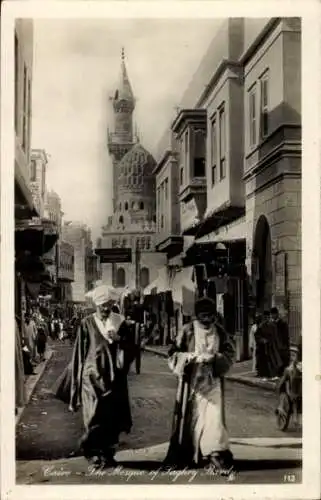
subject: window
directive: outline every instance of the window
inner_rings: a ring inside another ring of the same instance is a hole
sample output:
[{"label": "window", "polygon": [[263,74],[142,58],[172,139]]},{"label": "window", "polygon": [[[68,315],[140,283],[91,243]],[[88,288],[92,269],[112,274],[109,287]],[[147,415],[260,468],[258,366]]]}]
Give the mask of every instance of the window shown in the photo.
[{"label": "window", "polygon": [[149,250],[150,248],[150,237],[147,237],[146,240],[146,249]]},{"label": "window", "polygon": [[183,184],[184,176],[184,170],[183,165],[180,169],[180,186],[184,185]]},{"label": "window", "polygon": [[194,177],[205,177],[205,159],[203,158],[194,158]]},{"label": "window", "polygon": [[131,208],[134,209],[135,207],[135,202],[132,202],[131,204]]},{"label": "window", "polygon": [[211,178],[212,186],[215,185],[216,181],[216,177],[217,155],[217,128],[216,117],[214,116],[211,122]]},{"label": "window", "polygon": [[120,203],[119,203],[119,210],[120,212],[122,208],[122,204]]},{"label": "window", "polygon": [[30,169],[30,180],[31,182],[35,182],[36,180],[36,162],[35,160],[31,160]]},{"label": "window", "polygon": [[126,248],[127,242],[126,238],[125,240],[124,238],[122,241],[122,247],[125,248]]},{"label": "window", "polygon": [[113,238],[112,241],[112,248],[116,248],[117,246],[117,239]]},{"label": "window", "polygon": [[124,219],[122,215],[119,217],[119,223],[121,223],[121,225],[124,221]]},{"label": "window", "polygon": [[141,241],[141,248],[142,250],[145,249],[145,238],[142,238]]},{"label": "window", "polygon": [[24,150],[25,151],[26,151],[27,145],[27,125],[28,121],[27,98],[27,70],[26,65],[24,65],[23,78],[23,116],[22,137],[22,146]]},{"label": "window", "polygon": [[166,178],[165,183],[165,200],[169,199],[168,198],[168,178]]},{"label": "window", "polygon": [[254,87],[250,90],[249,95],[249,131],[250,147],[254,147],[256,144],[256,88]]},{"label": "window", "polygon": [[161,228],[164,228],[164,216],[162,213],[161,218]]},{"label": "window", "polygon": [[222,106],[219,111],[219,128],[220,140],[219,144],[220,150],[220,180],[224,179],[226,176],[226,125],[225,108],[226,107]]},{"label": "window", "polygon": [[27,84],[27,89],[28,87],[27,94],[27,135],[28,147],[30,147],[30,134],[31,126],[30,128],[31,118],[31,83],[29,78],[28,77]]},{"label": "window", "polygon": [[19,105],[18,101],[19,97],[19,45],[17,36],[15,34],[15,48],[14,46],[15,54],[14,53],[15,61],[15,108],[14,112],[15,124],[15,130],[18,134],[19,130],[18,125],[19,118],[18,113]]},{"label": "window", "polygon": [[123,268],[119,268],[118,270],[117,268],[116,285],[118,287],[125,287],[126,283],[126,278],[125,271]]},{"label": "window", "polygon": [[125,202],[125,208],[124,206],[126,212],[128,209],[128,202]]},{"label": "window", "polygon": [[194,147],[193,170],[193,177],[205,177],[205,135],[203,130],[195,130],[194,133]]},{"label": "window", "polygon": [[266,73],[262,77],[260,81],[260,93],[261,101],[260,118],[260,122],[261,138],[265,138],[267,136],[268,132],[268,74]]},{"label": "window", "polygon": [[184,141],[184,166],[187,166],[188,164],[188,141],[189,137],[188,130],[185,132]]},{"label": "window", "polygon": [[140,210],[144,210],[144,202],[140,202]]}]

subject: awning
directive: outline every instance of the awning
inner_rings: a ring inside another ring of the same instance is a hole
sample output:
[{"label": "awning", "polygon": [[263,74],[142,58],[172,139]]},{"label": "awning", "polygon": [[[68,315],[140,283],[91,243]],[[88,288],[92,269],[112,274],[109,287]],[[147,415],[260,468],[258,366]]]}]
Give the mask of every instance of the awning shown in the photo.
[{"label": "awning", "polygon": [[201,237],[196,239],[194,243],[204,243],[211,242],[213,243],[220,242],[224,243],[228,241],[232,241],[241,240],[246,238],[247,230],[246,220],[244,216],[240,218],[214,232],[212,232]]},{"label": "awning", "polygon": [[193,267],[185,267],[187,268],[182,268],[176,272],[175,276],[171,285],[171,289],[172,293],[173,301],[182,304],[183,302],[183,287],[192,291],[195,289],[196,285],[192,280],[193,274]]},{"label": "awning", "polygon": [[42,255],[47,253],[52,249],[58,238],[58,233],[56,224],[52,221],[44,219],[35,218],[37,219],[22,220],[16,222],[15,233],[15,248],[17,253],[24,251],[28,251],[36,255]]},{"label": "awning", "polygon": [[223,206],[219,209],[212,210],[206,212],[203,221],[201,222],[197,231],[196,238],[198,239],[203,236],[211,232],[216,231],[223,226],[227,226],[238,219],[245,216],[245,207],[231,206]]},{"label": "awning", "polygon": [[163,292],[170,291],[170,288],[168,282],[167,271],[167,267],[163,267],[165,268],[161,268],[158,272],[158,277],[152,282],[143,290],[143,294],[144,296],[148,295],[161,293]]}]

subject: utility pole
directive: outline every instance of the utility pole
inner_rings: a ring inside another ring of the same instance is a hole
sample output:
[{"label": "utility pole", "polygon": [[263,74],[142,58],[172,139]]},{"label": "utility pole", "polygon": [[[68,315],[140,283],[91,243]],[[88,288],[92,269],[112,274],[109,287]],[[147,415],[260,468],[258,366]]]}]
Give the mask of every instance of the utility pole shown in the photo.
[{"label": "utility pole", "polygon": [[140,291],[140,263],[141,255],[139,245],[139,238],[136,238],[135,258],[135,285],[136,289]]}]

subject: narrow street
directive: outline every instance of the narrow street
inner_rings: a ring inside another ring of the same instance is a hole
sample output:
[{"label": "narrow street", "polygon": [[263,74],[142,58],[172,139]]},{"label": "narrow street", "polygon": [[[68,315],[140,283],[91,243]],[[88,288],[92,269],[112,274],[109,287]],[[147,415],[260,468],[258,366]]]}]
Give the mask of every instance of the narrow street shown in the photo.
[{"label": "narrow street", "polygon": [[[70,478],[56,476],[48,478],[39,476],[39,464],[42,468],[47,461],[58,460],[59,466],[77,467],[77,460],[81,460],[81,468],[85,466],[84,458],[76,457],[77,444],[82,432],[81,413],[71,414],[63,403],[55,399],[50,391],[53,384],[71,357],[71,349],[70,345],[56,344],[52,346],[54,352],[17,427],[17,480],[19,484],[49,481],[73,482]],[[146,352],[143,357],[141,374],[137,375],[133,369],[130,375],[130,392],[134,425],[131,435],[122,437],[119,454],[127,463],[126,454],[152,447],[156,452],[156,458],[167,452],[164,444],[169,440],[176,383],[175,378],[169,371],[165,359]],[[289,431],[286,435],[276,429],[274,416],[275,394],[261,389],[244,386],[229,381],[226,385],[226,407],[227,421],[233,447],[233,439],[274,438],[297,437],[298,433]],[[280,466],[286,473],[299,466],[298,460],[294,463],[287,462],[286,450],[282,450],[282,463],[277,463],[261,453],[264,462],[259,461],[259,455],[253,446],[248,446],[247,471],[239,475],[241,481],[246,480],[266,468],[260,479],[268,482],[282,476],[283,472],[275,468]],[[122,480],[119,475],[113,482]],[[135,481],[140,478],[134,474]],[[103,479],[108,482],[108,476]]]}]

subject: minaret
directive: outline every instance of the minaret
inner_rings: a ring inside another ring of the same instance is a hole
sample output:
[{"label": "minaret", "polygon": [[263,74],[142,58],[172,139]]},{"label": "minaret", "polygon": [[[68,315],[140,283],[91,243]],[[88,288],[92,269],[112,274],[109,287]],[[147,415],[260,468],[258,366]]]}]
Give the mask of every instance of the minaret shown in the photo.
[{"label": "minaret", "polygon": [[119,82],[112,101],[114,113],[114,132],[110,133],[108,131],[108,150],[113,160],[113,203],[114,213],[116,209],[115,202],[117,198],[117,180],[118,176],[117,167],[119,162],[126,153],[131,149],[135,142],[133,135],[133,113],[135,106],[135,100],[129,80],[125,63],[125,57],[124,48],[122,48],[121,57],[121,69]]}]

